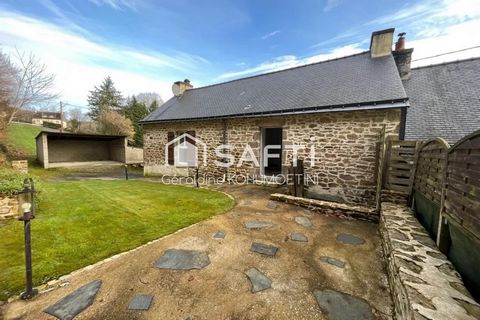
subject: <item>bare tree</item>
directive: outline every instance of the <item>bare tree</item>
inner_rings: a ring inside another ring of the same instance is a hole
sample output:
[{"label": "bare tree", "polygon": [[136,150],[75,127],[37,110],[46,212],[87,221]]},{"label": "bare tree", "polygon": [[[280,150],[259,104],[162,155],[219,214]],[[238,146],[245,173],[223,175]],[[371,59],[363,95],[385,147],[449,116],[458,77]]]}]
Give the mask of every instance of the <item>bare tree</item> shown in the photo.
[{"label": "bare tree", "polygon": [[154,104],[155,100],[158,106],[159,106],[163,104],[163,100],[159,94],[155,92],[143,92],[136,95],[135,96],[138,102],[144,103],[148,108],[153,102]]},{"label": "bare tree", "polygon": [[12,108],[10,107],[13,96],[16,70],[7,55],[0,51],[0,140],[3,138],[4,132],[9,122],[11,111],[12,113]]},{"label": "bare tree", "polygon": [[113,135],[122,135],[127,136],[129,140],[132,140],[135,131],[134,130],[131,120],[120,114],[117,112],[108,110],[101,112],[97,120],[97,128],[98,132],[102,134]]},{"label": "bare tree", "polygon": [[56,75],[48,73],[46,65],[41,63],[32,53],[26,54],[17,50],[15,55],[16,61],[15,68],[14,89],[12,93],[12,99],[9,106],[12,108],[7,124],[11,122],[18,111],[30,107],[38,107],[52,102],[58,98],[58,94],[52,92]]}]

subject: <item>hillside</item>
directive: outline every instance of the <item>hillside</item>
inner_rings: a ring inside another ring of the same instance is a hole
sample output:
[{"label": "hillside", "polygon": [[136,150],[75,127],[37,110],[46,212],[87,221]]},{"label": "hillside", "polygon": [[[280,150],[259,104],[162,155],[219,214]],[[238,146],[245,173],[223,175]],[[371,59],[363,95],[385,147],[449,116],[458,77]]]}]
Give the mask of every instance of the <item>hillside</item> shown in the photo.
[{"label": "hillside", "polygon": [[35,138],[38,134],[38,133],[44,129],[43,127],[29,124],[13,123],[9,125],[7,132],[7,148],[9,153],[20,154],[24,155],[29,159],[34,159],[36,156],[36,151]]}]

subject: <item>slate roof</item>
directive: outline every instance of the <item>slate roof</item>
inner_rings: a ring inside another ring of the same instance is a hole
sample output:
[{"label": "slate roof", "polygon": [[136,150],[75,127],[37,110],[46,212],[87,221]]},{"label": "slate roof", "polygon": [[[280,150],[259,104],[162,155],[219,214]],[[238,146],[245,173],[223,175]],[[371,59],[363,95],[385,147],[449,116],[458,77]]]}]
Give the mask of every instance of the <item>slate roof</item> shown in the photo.
[{"label": "slate roof", "polygon": [[480,128],[480,58],[471,59],[423,67],[412,69],[411,79],[404,81],[405,90],[410,99],[410,107],[407,112],[405,139],[410,140],[423,140],[435,137],[442,137],[450,143],[454,143],[464,136]]},{"label": "slate roof", "polygon": [[392,56],[372,59],[369,52],[364,52],[359,54],[270,73],[188,90],[180,97],[173,97],[144,119],[141,123],[174,121],[178,120],[205,119],[227,117],[249,116],[303,112],[342,111],[365,109],[397,107],[407,105],[407,97]]}]

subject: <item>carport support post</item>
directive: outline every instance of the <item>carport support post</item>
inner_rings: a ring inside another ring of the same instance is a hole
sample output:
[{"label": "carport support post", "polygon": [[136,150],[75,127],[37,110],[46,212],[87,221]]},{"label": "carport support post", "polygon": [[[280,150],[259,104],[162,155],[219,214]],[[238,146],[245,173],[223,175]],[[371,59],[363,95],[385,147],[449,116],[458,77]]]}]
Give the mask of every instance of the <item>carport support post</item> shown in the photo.
[{"label": "carport support post", "polygon": [[196,167],[195,172],[195,180],[196,186],[198,189],[199,185],[199,169],[200,168]]}]

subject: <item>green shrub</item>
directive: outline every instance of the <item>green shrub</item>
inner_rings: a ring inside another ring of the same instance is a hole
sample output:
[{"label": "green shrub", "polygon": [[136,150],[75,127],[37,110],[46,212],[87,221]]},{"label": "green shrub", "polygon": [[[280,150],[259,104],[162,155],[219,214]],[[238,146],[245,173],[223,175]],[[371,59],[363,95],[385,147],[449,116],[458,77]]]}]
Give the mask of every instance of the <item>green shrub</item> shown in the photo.
[{"label": "green shrub", "polygon": [[[29,175],[19,172],[15,170],[3,167],[0,167],[0,194],[10,195],[23,189],[24,180],[30,177]],[[36,183],[36,189],[38,182],[34,179],[34,183]]]}]

